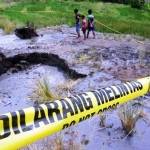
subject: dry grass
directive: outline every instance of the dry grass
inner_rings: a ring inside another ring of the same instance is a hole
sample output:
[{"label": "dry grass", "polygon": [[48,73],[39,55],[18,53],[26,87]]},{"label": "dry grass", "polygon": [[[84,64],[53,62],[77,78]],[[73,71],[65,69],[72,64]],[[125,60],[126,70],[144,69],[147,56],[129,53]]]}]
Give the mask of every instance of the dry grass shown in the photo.
[{"label": "dry grass", "polygon": [[105,127],[106,125],[106,115],[107,114],[103,113],[101,114],[100,115],[100,127]]},{"label": "dry grass", "polygon": [[92,57],[87,54],[80,54],[80,55],[77,61],[79,63],[83,63],[88,62],[91,58]]},{"label": "dry grass", "polygon": [[150,49],[148,44],[146,45],[145,45],[143,49],[139,49],[139,61],[141,66],[145,66],[150,65],[150,62],[149,64],[150,60],[148,60],[148,59],[150,55]]},{"label": "dry grass", "polygon": [[64,84],[60,84],[56,87],[50,87],[50,83],[48,78],[47,77],[43,77],[43,78],[38,80],[35,85],[35,87],[31,95],[30,97],[29,95],[29,98],[36,101],[41,103],[42,102],[52,101],[55,100],[60,99],[62,98],[71,96],[72,92],[73,92],[73,88],[80,80],[81,79],[75,80],[70,80],[70,79],[65,82]]},{"label": "dry grass", "polygon": [[56,90],[58,91],[59,95],[63,95],[61,96],[66,97],[68,96],[69,97],[73,91],[73,87],[79,82],[80,82],[80,79],[76,80],[72,80],[70,79],[66,81],[65,84],[62,84],[58,85],[58,86]]},{"label": "dry grass", "polygon": [[119,108],[119,110],[118,114],[122,124],[122,126],[124,130],[127,135],[132,135],[133,132],[137,121],[141,115],[140,115],[142,111],[140,107],[136,105],[135,106],[133,102],[128,102],[130,103],[127,103],[123,105]]},{"label": "dry grass", "polygon": [[30,95],[30,99],[32,99],[39,102],[54,101],[52,100],[60,99],[60,98],[56,93],[52,92],[52,88],[51,90],[50,85],[48,79],[48,78],[45,77],[37,81],[36,86],[31,96]]},{"label": "dry grass", "polygon": [[139,57],[140,65],[144,65],[143,66],[145,65],[144,60],[146,54],[146,50],[144,49],[140,49],[139,52]]},{"label": "dry grass", "polygon": [[4,17],[1,17],[0,15],[0,28],[2,28],[6,34],[8,34],[12,32],[16,27],[16,24],[12,22]]},{"label": "dry grass", "polygon": [[69,135],[69,139],[65,140],[67,139],[63,136],[62,131],[61,133],[57,133],[54,137],[53,139],[46,138],[38,143],[30,145],[25,148],[21,149],[22,150],[83,150],[83,145],[79,142],[76,141],[76,140],[78,136],[77,137],[76,132],[72,132],[68,134],[71,134]]},{"label": "dry grass", "polygon": [[64,150],[63,141],[63,137],[59,134],[60,135],[57,134],[53,140],[49,140],[49,138],[46,138],[40,142],[43,142],[39,144],[40,143],[30,145],[25,148],[21,149],[24,150]]}]

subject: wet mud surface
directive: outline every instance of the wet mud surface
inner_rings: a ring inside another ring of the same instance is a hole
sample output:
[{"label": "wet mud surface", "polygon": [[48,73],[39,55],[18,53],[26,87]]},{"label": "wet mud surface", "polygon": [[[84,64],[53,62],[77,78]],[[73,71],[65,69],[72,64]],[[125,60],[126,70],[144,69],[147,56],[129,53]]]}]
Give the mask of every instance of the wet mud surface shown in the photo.
[{"label": "wet mud surface", "polygon": [[[69,96],[64,87],[69,81],[75,82],[68,93],[74,94],[112,85],[118,84],[122,82],[144,77],[150,76],[150,40],[139,37],[128,35],[105,34],[99,33],[96,34],[96,39],[91,38],[85,41],[82,39],[76,39],[75,30],[74,28],[70,28],[66,26],[60,26],[58,27],[44,28],[37,31],[39,35],[44,35],[28,40],[22,40],[18,38],[13,34],[9,35],[4,35],[1,31],[0,36],[0,52],[9,60],[17,56],[28,55],[35,53],[55,56],[61,60],[65,61],[65,65],[71,70],[75,71],[77,74],[88,75],[85,77],[74,80],[78,78],[72,78],[71,74],[56,65],[47,65],[49,61],[54,62],[53,59],[44,61],[45,63],[34,63],[28,66],[28,61],[23,61],[24,65],[21,65],[22,68],[14,72],[16,66],[10,67],[3,72],[0,77],[0,113],[4,113],[29,106],[35,105],[34,103],[29,97],[31,94],[37,80],[44,76],[48,77],[52,88],[57,88],[62,86],[61,93],[65,94],[62,96]],[[150,94],[139,98],[138,101],[142,101],[144,111],[147,115],[147,119],[141,119],[137,122],[135,134],[131,138],[126,137],[122,129],[121,123],[117,115],[117,111],[107,112],[106,117],[106,128],[101,128],[99,124],[99,116],[94,117],[60,133],[58,135],[63,134],[63,142],[69,141],[71,139],[80,145],[83,145],[81,149],[92,150],[90,149],[97,150],[101,149],[108,150],[117,150],[115,149],[124,150],[126,149],[131,150],[149,150],[150,145],[149,141],[150,129],[150,102],[149,104]],[[40,149],[44,149],[45,139],[34,144],[34,146],[41,147]],[[52,142],[56,135],[47,138]],[[138,39],[144,43],[142,44],[137,42]],[[58,62],[61,67],[64,62]],[[2,62],[2,55],[0,55],[0,62]],[[17,62],[14,64],[18,64],[18,60]],[[2,72],[1,68],[0,72]]]}]

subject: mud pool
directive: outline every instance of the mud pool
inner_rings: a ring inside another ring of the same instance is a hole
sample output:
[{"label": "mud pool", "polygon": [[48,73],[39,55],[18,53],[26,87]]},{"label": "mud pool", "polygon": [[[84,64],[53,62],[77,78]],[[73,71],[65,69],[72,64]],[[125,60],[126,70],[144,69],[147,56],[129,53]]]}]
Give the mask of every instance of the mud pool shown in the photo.
[{"label": "mud pool", "polygon": [[[40,53],[47,53],[54,54],[65,60],[70,69],[74,70],[78,73],[88,75],[86,77],[75,80],[71,79],[64,71],[59,70],[57,66],[53,66],[40,64],[36,64],[22,70],[13,72],[13,68],[8,69],[8,71],[0,76],[0,114],[30,106],[35,105],[34,101],[29,98],[35,86],[36,81],[45,76],[48,78],[51,88],[64,96],[68,96],[68,93],[63,88],[59,89],[60,84],[62,88],[67,83],[71,81],[74,83],[70,90],[69,94],[74,94],[85,91],[93,90],[98,88],[117,84],[123,81],[128,81],[139,78],[150,76],[150,40],[135,36],[129,35],[122,35],[110,34],[96,33],[96,39],[89,39],[85,41],[82,39],[76,39],[74,29],[64,25],[65,26],[60,26],[40,29],[37,31],[40,36],[31,40],[21,40],[13,34],[9,35],[5,35],[0,31],[0,53],[3,53],[7,57],[12,57],[19,54],[26,53],[31,53],[35,52]],[[146,95],[137,99],[143,102],[142,108],[148,117],[139,119],[136,125],[136,131],[132,137],[126,137],[122,129],[121,123],[119,119],[116,111],[106,113],[106,128],[101,128],[99,124],[99,115],[89,120],[83,122],[62,132],[48,138],[46,138],[37,142],[31,146],[40,147],[40,149],[45,149],[47,143],[54,142],[53,140],[56,135],[63,137],[62,142],[67,143],[72,140],[79,145],[83,146],[75,149],[98,150],[102,149],[107,150],[149,150],[150,145],[149,141],[150,129],[150,95]],[[137,43],[137,40],[141,40],[144,44]]]}]

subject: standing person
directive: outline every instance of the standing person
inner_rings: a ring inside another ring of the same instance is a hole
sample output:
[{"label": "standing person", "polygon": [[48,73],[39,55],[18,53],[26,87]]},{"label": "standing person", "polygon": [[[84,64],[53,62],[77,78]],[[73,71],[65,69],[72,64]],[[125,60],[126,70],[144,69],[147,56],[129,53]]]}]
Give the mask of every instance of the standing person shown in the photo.
[{"label": "standing person", "polygon": [[80,15],[78,9],[74,9],[75,16],[76,24],[76,31],[79,39],[80,37]]},{"label": "standing person", "polygon": [[94,19],[94,14],[93,16],[92,11],[90,8],[88,11],[88,18],[87,16],[88,20],[88,26],[87,39],[89,36],[90,31],[92,31],[93,34],[93,38],[95,38],[95,32]]},{"label": "standing person", "polygon": [[84,40],[86,40],[86,35],[87,25],[87,21],[85,16],[83,14],[82,16],[82,31],[84,36]]}]

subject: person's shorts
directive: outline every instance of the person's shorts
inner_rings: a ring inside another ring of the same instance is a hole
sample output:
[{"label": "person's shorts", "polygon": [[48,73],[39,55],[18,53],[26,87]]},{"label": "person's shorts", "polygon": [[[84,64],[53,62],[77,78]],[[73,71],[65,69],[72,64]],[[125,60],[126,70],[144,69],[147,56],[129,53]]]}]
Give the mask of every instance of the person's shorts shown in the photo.
[{"label": "person's shorts", "polygon": [[95,31],[95,27],[88,27],[88,31]]},{"label": "person's shorts", "polygon": [[76,24],[76,32],[80,32],[80,24]]}]

